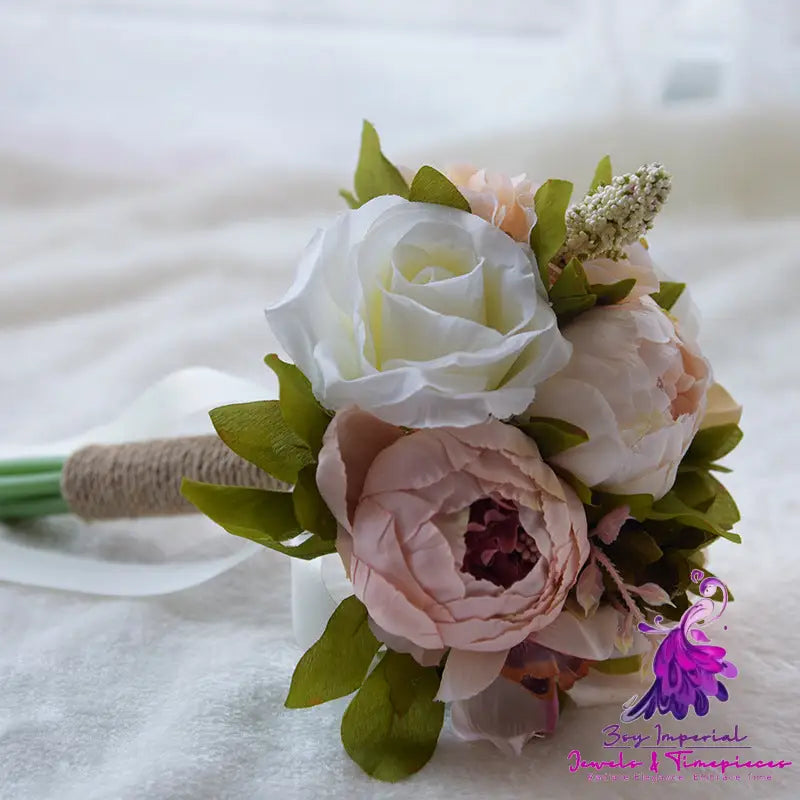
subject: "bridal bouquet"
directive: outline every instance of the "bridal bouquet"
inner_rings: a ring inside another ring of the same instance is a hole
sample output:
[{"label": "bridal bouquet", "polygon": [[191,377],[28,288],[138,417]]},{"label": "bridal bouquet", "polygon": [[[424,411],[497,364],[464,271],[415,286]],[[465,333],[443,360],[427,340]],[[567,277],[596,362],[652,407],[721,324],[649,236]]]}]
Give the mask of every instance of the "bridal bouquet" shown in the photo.
[{"label": "bridal bouquet", "polygon": [[353,589],[295,669],[285,704],[290,708],[308,707],[353,694],[340,725],[344,748],[363,770],[379,779],[395,781],[419,770],[433,754],[449,703],[453,731],[465,739],[486,739],[517,753],[530,738],[553,732],[572,687],[595,671],[615,676],[638,671],[653,649],[638,627],[658,618],[680,619],[708,545],[721,538],[736,542],[737,507],[714,473],[728,471],[716,462],[738,444],[740,408],[717,382],[696,341],[697,321],[685,284],[670,281],[652,261],[645,237],[670,192],[670,175],[657,163],[614,177],[608,157],[601,159],[587,193],[571,204],[573,184],[554,178],[538,183],[470,168],[402,170],[386,159],[373,126],[365,122],[353,192],[341,191],[350,208],[314,236],[300,258],[295,281],[283,299],[267,310],[268,323],[293,363],[266,357],[279,379],[279,399],[220,407],[210,413],[217,433],[230,449],[277,481],[273,489],[183,481],[183,496],[222,527],[294,558],[311,559],[337,552]]}]

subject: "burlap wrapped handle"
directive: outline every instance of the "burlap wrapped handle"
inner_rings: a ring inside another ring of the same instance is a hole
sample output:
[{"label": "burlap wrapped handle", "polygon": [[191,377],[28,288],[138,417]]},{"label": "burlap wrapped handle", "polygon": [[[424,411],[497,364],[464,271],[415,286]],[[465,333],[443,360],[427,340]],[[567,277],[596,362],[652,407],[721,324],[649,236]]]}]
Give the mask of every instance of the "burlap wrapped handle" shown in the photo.
[{"label": "burlap wrapped handle", "polygon": [[69,457],[62,470],[61,485],[62,495],[72,512],[86,520],[130,518],[195,513],[196,509],[180,495],[182,477],[210,483],[286,491],[290,486],[279,481],[235,454],[217,437],[212,435],[147,441],[117,445],[90,445],[79,450]]}]

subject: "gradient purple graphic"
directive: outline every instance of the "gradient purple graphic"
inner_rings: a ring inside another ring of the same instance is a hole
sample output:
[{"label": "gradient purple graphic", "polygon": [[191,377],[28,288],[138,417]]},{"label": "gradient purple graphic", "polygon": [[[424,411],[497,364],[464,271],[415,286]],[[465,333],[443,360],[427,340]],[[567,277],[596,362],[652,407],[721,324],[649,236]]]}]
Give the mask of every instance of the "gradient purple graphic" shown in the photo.
[{"label": "gradient purple graphic", "polygon": [[[639,700],[636,695],[624,704],[624,711],[620,718],[622,722],[631,722],[641,717],[648,720],[656,713],[663,715],[672,714],[676,719],[683,720],[692,705],[697,716],[705,716],[709,710],[709,698],[714,697],[723,702],[728,699],[728,691],[718,677],[735,678],[739,672],[734,664],[725,659],[726,652],[724,648],[710,644],[710,639],[699,627],[709,625],[720,617],[727,606],[728,594],[725,585],[716,577],[705,577],[701,570],[693,570],[691,574],[692,583],[698,583],[701,598],[684,612],[679,623],[673,628],[662,625],[663,617],[656,614],[652,625],[642,622],[637,626],[641,632],[649,634],[667,634],[658,647],[653,664],[655,679],[648,691]],[[718,588],[722,593],[722,599],[719,603],[711,600]]]}]

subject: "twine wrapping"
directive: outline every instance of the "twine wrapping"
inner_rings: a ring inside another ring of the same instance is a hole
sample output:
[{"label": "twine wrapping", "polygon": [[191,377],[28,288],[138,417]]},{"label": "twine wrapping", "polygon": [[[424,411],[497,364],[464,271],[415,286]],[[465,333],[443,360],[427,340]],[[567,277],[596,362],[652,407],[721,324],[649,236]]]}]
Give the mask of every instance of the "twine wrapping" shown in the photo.
[{"label": "twine wrapping", "polygon": [[72,512],[86,520],[114,519],[196,513],[196,508],[180,495],[181,479],[187,477],[201,482],[284,491],[290,487],[235,454],[217,437],[213,435],[156,440],[118,445],[90,445],[75,452],[65,463],[61,479],[61,491]]}]

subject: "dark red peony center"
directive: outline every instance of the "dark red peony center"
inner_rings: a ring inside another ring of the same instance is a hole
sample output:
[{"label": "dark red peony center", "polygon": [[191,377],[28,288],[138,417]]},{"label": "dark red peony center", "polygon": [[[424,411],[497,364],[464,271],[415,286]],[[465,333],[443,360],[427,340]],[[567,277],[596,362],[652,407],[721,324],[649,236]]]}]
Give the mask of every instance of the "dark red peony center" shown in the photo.
[{"label": "dark red peony center", "polygon": [[524,578],[538,561],[539,553],[534,541],[521,526],[517,507],[513,502],[498,496],[491,496],[476,501],[470,506],[469,521],[465,538],[466,550],[461,567],[462,571],[506,588]]}]

